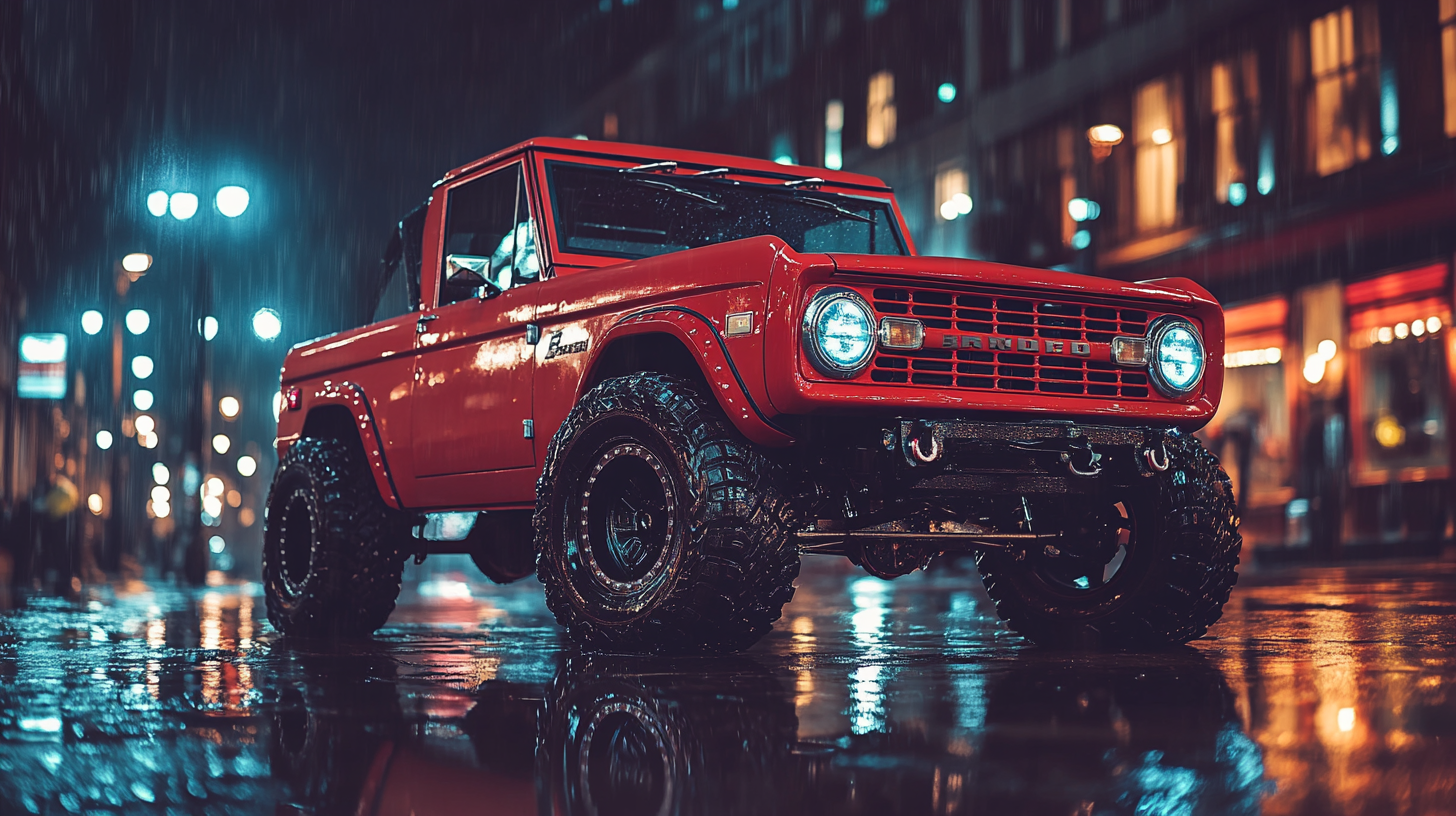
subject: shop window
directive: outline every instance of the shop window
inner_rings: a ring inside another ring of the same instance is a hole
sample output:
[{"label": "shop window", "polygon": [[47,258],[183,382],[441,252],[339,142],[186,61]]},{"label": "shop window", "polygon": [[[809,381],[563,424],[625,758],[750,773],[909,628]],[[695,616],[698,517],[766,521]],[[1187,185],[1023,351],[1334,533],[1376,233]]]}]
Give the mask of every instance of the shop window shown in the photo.
[{"label": "shop window", "polygon": [[878,149],[894,141],[896,133],[896,110],[893,72],[880,70],[869,79],[868,91],[866,143],[869,147]]},{"label": "shop window", "polygon": [[1444,115],[1445,134],[1449,137],[1456,137],[1456,0],[1440,0],[1439,11],[1439,18],[1441,37],[1445,108]]},{"label": "shop window", "polygon": [[1350,310],[1352,465],[1355,484],[1423,481],[1446,477],[1450,468],[1447,420],[1447,388],[1450,377],[1445,342],[1451,317],[1445,263],[1349,285],[1346,295]]},{"label": "shop window", "polygon": [[1218,203],[1243,204],[1248,195],[1247,160],[1253,150],[1259,100],[1259,91],[1256,54],[1251,50],[1211,64],[1209,79],[1209,96],[1214,123],[1215,141],[1214,193]]},{"label": "shop window", "polygon": [[1379,32],[1377,14],[1362,3],[1360,8],[1346,6],[1314,19],[1308,31],[1309,81],[1307,96],[1309,146],[1313,169],[1320,177],[1342,171],[1370,158],[1375,101],[1378,89]]},{"label": "shop window", "polygon": [[1139,232],[1167,229],[1175,226],[1178,209],[1178,194],[1182,171],[1182,148],[1179,82],[1170,76],[1157,79],[1143,85],[1137,90],[1134,100],[1135,192],[1135,223]]},{"label": "shop window", "polygon": [[[1280,297],[1225,309],[1226,342],[1224,390],[1218,414],[1200,434],[1221,459],[1233,483],[1240,508],[1247,511],[1252,508],[1282,506],[1295,496],[1291,481],[1291,429],[1288,379],[1289,365],[1287,325],[1288,301]],[[1281,537],[1277,527],[1270,538]]]}]

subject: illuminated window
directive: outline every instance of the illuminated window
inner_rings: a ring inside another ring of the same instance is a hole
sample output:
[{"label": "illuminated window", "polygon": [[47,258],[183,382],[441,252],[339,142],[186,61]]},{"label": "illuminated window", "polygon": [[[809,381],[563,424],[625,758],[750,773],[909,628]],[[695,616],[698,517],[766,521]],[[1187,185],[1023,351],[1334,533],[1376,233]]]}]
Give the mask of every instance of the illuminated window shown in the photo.
[{"label": "illuminated window", "polygon": [[1182,145],[1179,109],[1179,89],[1175,78],[1165,77],[1147,83],[1139,88],[1134,99],[1134,130],[1136,189],[1135,219],[1138,231],[1148,231],[1171,228],[1177,222],[1177,194],[1182,172]]},{"label": "illuminated window", "polygon": [[1309,96],[1309,140],[1314,169],[1321,177],[1339,172],[1371,156],[1370,120],[1375,63],[1378,56],[1378,24],[1374,14],[1361,14],[1361,24],[1357,31],[1353,7],[1347,6],[1311,21],[1309,33],[1310,66],[1312,87]]},{"label": "illuminated window", "polygon": [[618,138],[619,132],[618,118],[616,112],[607,112],[603,118],[603,138],[609,140],[614,140]]},{"label": "illuminated window", "polygon": [[938,172],[935,179],[935,193],[938,217],[944,221],[952,221],[971,212],[972,200],[969,195],[968,173],[963,167],[953,166],[942,169]]},{"label": "illuminated window", "polygon": [[1214,62],[1210,72],[1210,97],[1216,137],[1214,189],[1217,202],[1241,205],[1247,197],[1247,185],[1245,159],[1249,155],[1254,136],[1252,130],[1259,100],[1256,54],[1250,50],[1238,56]]},{"label": "illuminated window", "polygon": [[831,100],[826,104],[825,123],[825,144],[824,167],[837,170],[842,168],[842,134],[844,123],[844,108],[841,100]]},{"label": "illuminated window", "polygon": [[1439,15],[1441,30],[1442,57],[1445,101],[1445,132],[1448,137],[1456,137],[1456,0],[1440,0]]},{"label": "illuminated window", "polygon": [[872,148],[880,148],[894,141],[896,133],[896,113],[893,72],[881,70],[870,78],[868,88],[867,122],[866,143]]}]

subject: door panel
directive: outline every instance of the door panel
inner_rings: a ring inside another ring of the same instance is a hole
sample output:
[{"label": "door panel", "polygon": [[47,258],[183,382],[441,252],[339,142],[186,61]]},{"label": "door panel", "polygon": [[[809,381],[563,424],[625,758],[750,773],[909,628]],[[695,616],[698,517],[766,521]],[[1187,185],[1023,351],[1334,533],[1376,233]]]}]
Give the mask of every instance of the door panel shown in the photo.
[{"label": "door panel", "polygon": [[470,299],[422,314],[435,316],[421,335],[413,391],[412,439],[416,476],[434,476],[534,466],[533,442],[523,434],[524,421],[532,418],[531,386],[534,369],[534,347],[526,342],[526,324],[533,318],[536,286],[525,286],[509,290],[489,300]]}]

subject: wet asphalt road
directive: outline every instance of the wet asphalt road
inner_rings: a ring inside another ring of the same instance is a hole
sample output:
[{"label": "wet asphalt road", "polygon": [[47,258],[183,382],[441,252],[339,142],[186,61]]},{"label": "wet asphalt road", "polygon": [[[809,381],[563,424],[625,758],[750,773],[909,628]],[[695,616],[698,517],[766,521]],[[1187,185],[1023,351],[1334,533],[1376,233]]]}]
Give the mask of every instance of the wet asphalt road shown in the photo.
[{"label": "wet asphalt road", "polygon": [[435,559],[415,574],[389,626],[372,642],[344,646],[288,642],[267,628],[258,585],[226,585],[192,593],[135,584],[85,592],[81,602],[36,597],[0,616],[0,813],[516,813],[613,814],[702,813],[1219,814],[1436,814],[1456,811],[1456,563],[1390,564],[1303,570],[1246,578],[1211,636],[1180,652],[1157,655],[1081,655],[1033,649],[999,625],[973,572],[945,569],[884,583],[833,559],[808,559],[796,598],[773,635],[744,655],[726,658],[656,659],[583,655],[570,648],[545,609],[535,580],[497,588],[455,561]]}]

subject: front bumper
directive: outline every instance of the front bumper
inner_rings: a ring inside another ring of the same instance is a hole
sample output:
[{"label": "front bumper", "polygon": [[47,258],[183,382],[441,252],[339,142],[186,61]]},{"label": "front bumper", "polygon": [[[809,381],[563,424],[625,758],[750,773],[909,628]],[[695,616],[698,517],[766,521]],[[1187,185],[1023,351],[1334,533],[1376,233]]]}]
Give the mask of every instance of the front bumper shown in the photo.
[{"label": "front bumper", "polygon": [[1167,441],[1182,432],[1172,427],[1124,427],[1061,422],[1004,423],[954,420],[900,418],[881,427],[879,445],[891,459],[897,480],[913,492],[942,491],[1019,494],[1090,492],[1110,486],[1127,485],[1169,469]]}]

